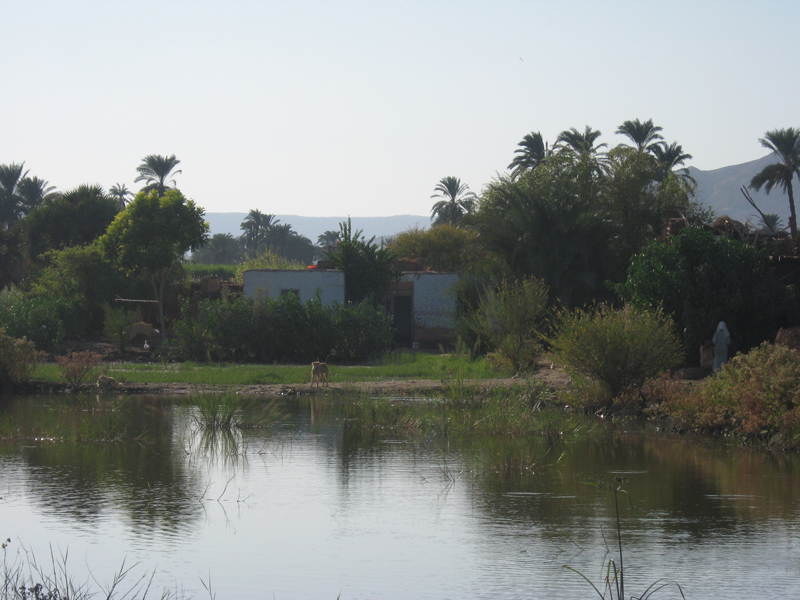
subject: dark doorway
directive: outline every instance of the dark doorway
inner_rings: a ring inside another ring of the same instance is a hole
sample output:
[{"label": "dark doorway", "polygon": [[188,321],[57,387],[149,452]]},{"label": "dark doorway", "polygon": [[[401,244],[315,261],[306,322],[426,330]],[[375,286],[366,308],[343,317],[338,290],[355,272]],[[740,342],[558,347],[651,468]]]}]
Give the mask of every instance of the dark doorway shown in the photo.
[{"label": "dark doorway", "polygon": [[394,301],[393,321],[395,332],[395,343],[410,346],[413,340],[412,296],[395,296]]}]

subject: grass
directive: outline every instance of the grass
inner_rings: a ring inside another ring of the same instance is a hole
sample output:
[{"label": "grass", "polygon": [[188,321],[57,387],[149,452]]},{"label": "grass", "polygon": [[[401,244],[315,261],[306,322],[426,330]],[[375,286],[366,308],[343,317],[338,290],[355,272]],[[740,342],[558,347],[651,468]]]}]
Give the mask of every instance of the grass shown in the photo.
[{"label": "grass", "polygon": [[[305,384],[310,382],[310,365],[266,365],[225,363],[211,364],[185,362],[181,363],[108,363],[104,365],[108,375],[123,383],[175,383],[221,385]],[[495,372],[484,359],[472,361],[461,355],[408,353],[390,353],[375,365],[338,366],[334,363],[330,365],[330,382],[335,383],[366,382],[386,380],[423,379],[442,380],[457,372],[461,378],[476,380],[493,378],[510,374]],[[65,381],[56,364],[41,364],[37,372],[37,379],[56,382]]]}]

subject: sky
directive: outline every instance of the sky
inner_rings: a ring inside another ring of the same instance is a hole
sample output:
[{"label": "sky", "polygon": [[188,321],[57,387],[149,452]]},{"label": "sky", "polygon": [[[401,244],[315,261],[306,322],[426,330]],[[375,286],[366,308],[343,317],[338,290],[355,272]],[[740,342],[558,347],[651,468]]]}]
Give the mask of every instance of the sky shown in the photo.
[{"label": "sky", "polygon": [[653,118],[668,142],[677,141],[694,159],[687,164],[705,170],[756,160],[768,153],[757,141],[770,129],[799,126],[800,2],[565,1],[323,1],[31,0],[4,3],[0,32],[0,115],[0,164],[19,163],[63,192],[84,183],[140,189],[135,170],[147,154],[177,155],[182,171],[176,178],[179,189],[208,212],[261,212],[310,216],[350,216],[430,215],[435,185],[445,176],[457,176],[476,193],[506,170],[523,135],[537,130],[552,144],[561,130],[588,125],[604,133],[599,141],[614,145],[624,140],[614,132],[624,120]]}]

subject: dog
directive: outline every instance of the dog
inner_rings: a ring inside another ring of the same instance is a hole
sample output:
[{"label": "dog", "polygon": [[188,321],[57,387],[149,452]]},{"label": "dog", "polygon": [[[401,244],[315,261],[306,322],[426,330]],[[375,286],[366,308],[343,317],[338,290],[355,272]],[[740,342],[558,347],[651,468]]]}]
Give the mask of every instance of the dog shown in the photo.
[{"label": "dog", "polygon": [[318,388],[322,381],[327,387],[328,383],[328,365],[323,362],[316,361],[312,362],[311,379],[311,387],[313,387],[316,380]]}]

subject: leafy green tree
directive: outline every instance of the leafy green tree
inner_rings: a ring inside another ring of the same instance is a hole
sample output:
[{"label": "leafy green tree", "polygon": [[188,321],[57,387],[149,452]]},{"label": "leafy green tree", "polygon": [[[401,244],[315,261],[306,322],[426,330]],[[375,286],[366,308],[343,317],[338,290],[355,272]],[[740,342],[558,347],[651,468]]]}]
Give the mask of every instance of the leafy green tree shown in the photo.
[{"label": "leafy green tree", "polygon": [[125,184],[120,184],[118,183],[110,187],[108,192],[109,196],[116,199],[119,204],[120,209],[124,209],[128,202],[133,197],[133,193],[127,188]]},{"label": "leafy green tree", "polygon": [[388,246],[397,256],[419,260],[421,268],[447,272],[461,272],[473,265],[478,257],[482,252],[477,245],[477,233],[473,230],[444,223],[427,229],[413,228],[400,233],[387,242]]},{"label": "leafy green tree", "polygon": [[187,199],[177,190],[167,190],[161,197],[156,188],[149,192],[140,192],[124,211],[119,214],[109,227],[106,233],[100,240],[101,246],[114,263],[127,273],[146,277],[150,282],[158,304],[159,320],[162,332],[166,331],[163,311],[164,291],[171,275],[187,251],[195,251],[207,241],[209,226],[204,220],[204,210],[192,201]]},{"label": "leafy green tree", "polygon": [[88,244],[104,234],[108,225],[112,222],[119,211],[119,206],[117,201],[104,193],[103,189],[96,185],[81,185],[75,189],[51,195],[25,219],[23,226],[29,256],[35,259],[48,250],[65,248],[70,246]]},{"label": "leafy green tree", "polygon": [[153,155],[148,155],[142,159],[142,163],[137,168],[138,175],[134,181],[135,182],[145,181],[145,185],[141,191],[148,192],[156,189],[159,196],[163,196],[167,189],[173,189],[177,186],[175,180],[171,178],[183,171],[175,169],[180,162],[174,154],[169,156]]},{"label": "leafy green tree", "polygon": [[0,226],[0,291],[10,284],[16,284],[21,281],[23,274],[23,266],[24,258],[22,248],[22,233],[19,227],[14,227],[8,230]]},{"label": "leafy green tree", "polygon": [[477,198],[475,194],[469,190],[469,186],[456,177],[449,176],[441,179],[435,188],[431,198],[444,198],[435,203],[432,209],[432,217],[434,224],[449,223],[455,225],[466,214],[471,213],[474,209]]},{"label": "leafy green tree", "polygon": [[532,132],[526,135],[518,145],[518,149],[514,152],[517,154],[508,166],[511,171],[512,178],[516,178],[525,172],[536,168],[539,164],[545,160],[550,153],[549,149],[540,132]]},{"label": "leafy green tree", "polygon": [[374,236],[366,241],[361,230],[353,231],[350,218],[345,222],[340,223],[339,242],[336,248],[326,254],[327,258],[345,273],[345,301],[357,304],[369,299],[374,305],[386,293],[392,281],[396,278],[397,274],[392,264],[395,254],[389,248],[381,247],[374,243]]},{"label": "leafy green tree", "polygon": [[760,190],[763,186],[768,194],[774,186],[779,186],[787,193],[789,200],[790,213],[789,224],[792,238],[797,240],[797,218],[793,190],[793,181],[796,176],[800,178],[800,129],[790,128],[767,131],[764,138],[759,139],[761,145],[775,153],[781,161],[768,165],[753,177],[750,183],[751,189]]},{"label": "leafy green tree", "polygon": [[647,151],[652,151],[663,139],[659,132],[663,129],[654,125],[652,119],[649,119],[643,123],[637,118],[633,121],[627,120],[617,129],[616,133],[625,136],[632,142],[638,153],[643,153]]},{"label": "leafy green tree", "polygon": [[557,300],[566,306],[574,306],[608,297],[609,293],[604,284],[618,269],[611,247],[615,227],[604,217],[600,199],[601,181],[592,177],[593,166],[585,161],[575,161],[571,155],[559,153],[553,156],[534,170],[515,180],[503,176],[486,187],[478,210],[467,223],[479,233],[479,242],[484,249],[502,258],[514,279],[531,276],[544,281],[550,290],[551,301]]},{"label": "leafy green tree", "polygon": [[775,324],[788,298],[788,290],[775,280],[762,251],[747,244],[726,238],[716,239],[711,232],[690,228],[673,238],[670,243],[654,241],[635,256],[629,268],[627,282],[617,287],[621,297],[637,309],[650,311],[661,307],[675,322],[677,330],[683,332],[683,341],[689,360],[697,361],[699,347],[712,336],[719,321],[725,321],[730,331],[734,348],[745,351],[774,335]]},{"label": "leafy green tree", "polygon": [[22,199],[25,214],[29,214],[45,201],[52,197],[55,190],[55,186],[50,186],[48,182],[39,178],[35,177],[26,177],[20,181],[19,188],[20,195]]}]

